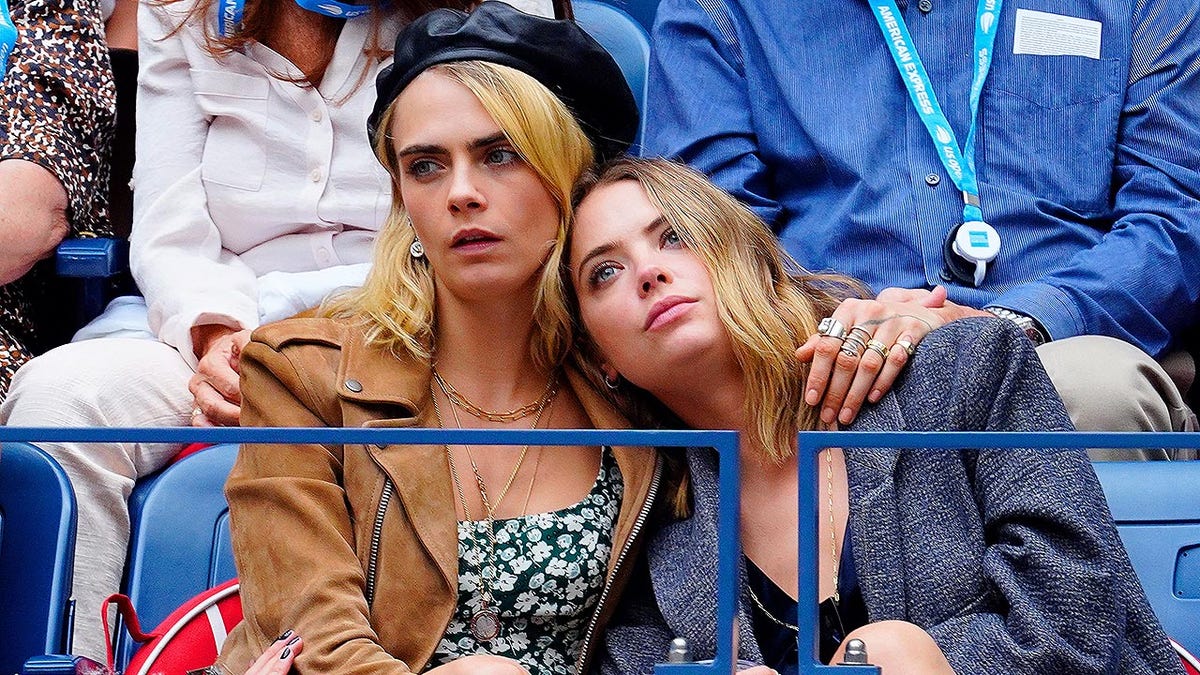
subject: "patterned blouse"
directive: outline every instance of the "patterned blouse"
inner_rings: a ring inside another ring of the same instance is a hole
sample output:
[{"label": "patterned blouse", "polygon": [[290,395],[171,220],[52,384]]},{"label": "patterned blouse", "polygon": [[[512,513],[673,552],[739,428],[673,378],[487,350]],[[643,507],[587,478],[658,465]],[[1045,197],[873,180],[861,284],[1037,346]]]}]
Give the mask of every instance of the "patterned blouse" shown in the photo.
[{"label": "patterned blouse", "polygon": [[580,502],[563,510],[495,521],[497,570],[491,583],[492,605],[499,611],[500,635],[487,642],[479,642],[472,634],[469,622],[481,605],[480,569],[490,576],[487,521],[463,521],[459,523],[459,601],[457,609],[427,669],[473,654],[491,654],[516,659],[533,675],[570,675],[583,647],[584,634],[604,585],[613,533],[623,494],[623,480],[611,451],[604,450],[599,474],[589,494]]},{"label": "patterned blouse", "polygon": [[[109,234],[106,204],[108,189],[108,157],[115,116],[115,94],[99,0],[10,0],[11,16],[19,36],[0,86],[0,159],[22,159],[38,163],[55,174],[64,185],[69,199],[68,218],[75,236]],[[28,345],[33,336],[27,305],[36,292],[33,281],[23,279],[0,288],[0,401],[4,398],[12,372],[29,357]]]}]

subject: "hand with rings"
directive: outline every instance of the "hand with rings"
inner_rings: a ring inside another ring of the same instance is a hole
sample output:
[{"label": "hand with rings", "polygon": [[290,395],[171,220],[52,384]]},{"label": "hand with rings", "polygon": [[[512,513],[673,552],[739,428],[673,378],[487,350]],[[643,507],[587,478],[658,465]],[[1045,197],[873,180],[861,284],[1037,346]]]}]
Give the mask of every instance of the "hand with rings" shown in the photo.
[{"label": "hand with rings", "polygon": [[848,299],[820,323],[816,334],[796,351],[800,362],[811,363],[805,385],[805,403],[820,408],[819,417],[824,424],[851,424],[865,402],[876,403],[888,392],[914,352],[917,344],[931,331],[948,321],[939,310],[945,302],[945,289],[939,286],[932,291],[921,290],[887,289],[876,300]]},{"label": "hand with rings", "polygon": [[241,349],[248,343],[251,331],[229,329],[206,344],[196,369],[189,381],[189,390],[195,398],[190,420],[191,426],[236,426],[239,420],[241,399],[239,374]]}]

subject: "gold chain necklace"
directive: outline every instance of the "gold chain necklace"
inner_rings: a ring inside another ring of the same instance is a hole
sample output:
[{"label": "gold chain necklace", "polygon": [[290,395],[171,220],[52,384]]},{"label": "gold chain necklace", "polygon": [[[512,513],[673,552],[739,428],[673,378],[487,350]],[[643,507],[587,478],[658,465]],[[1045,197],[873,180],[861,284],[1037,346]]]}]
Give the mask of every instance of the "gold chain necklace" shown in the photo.
[{"label": "gold chain necklace", "polygon": [[[831,598],[836,606],[840,601],[840,596],[838,590],[839,562],[836,540],[836,530],[833,506],[833,472],[832,449],[825,449],[827,494],[830,523],[830,547],[833,564],[834,592]],[[773,615],[756,595],[752,587],[748,585],[747,590],[751,600],[764,616],[774,623],[787,629],[798,632],[798,626],[786,622]]]},{"label": "gold chain necklace", "polygon": [[435,366],[432,370],[433,378],[452,405],[465,411],[477,418],[495,422],[512,422],[529,416],[541,410],[557,393],[557,378],[552,376],[548,379],[546,388],[540,398],[526,405],[503,412],[486,410],[470,401],[438,373]]},{"label": "gold chain necklace", "polygon": [[[488,499],[486,485],[470,452],[470,448],[464,444],[476,480],[484,510],[484,517],[487,527],[489,549],[487,570],[482,562],[477,565],[481,595],[480,607],[469,619],[469,628],[472,635],[479,642],[487,643],[499,636],[501,629],[499,611],[492,606],[493,598],[488,580],[496,575],[495,552],[496,537],[494,525],[495,521],[494,514],[508,492],[531,446],[525,445],[499,497],[493,506]],[[473,521],[458,474],[457,468],[449,445],[445,443],[444,448],[448,461],[453,482],[467,521]],[[545,411],[557,393],[555,389],[551,396],[542,400],[531,428],[536,429]],[[431,387],[431,398],[436,419],[439,429],[443,426],[436,394]],[[473,525],[468,524],[467,534],[474,545]],[[462,426],[452,405],[451,410],[457,425]],[[440,389],[443,384],[435,377]]]}]

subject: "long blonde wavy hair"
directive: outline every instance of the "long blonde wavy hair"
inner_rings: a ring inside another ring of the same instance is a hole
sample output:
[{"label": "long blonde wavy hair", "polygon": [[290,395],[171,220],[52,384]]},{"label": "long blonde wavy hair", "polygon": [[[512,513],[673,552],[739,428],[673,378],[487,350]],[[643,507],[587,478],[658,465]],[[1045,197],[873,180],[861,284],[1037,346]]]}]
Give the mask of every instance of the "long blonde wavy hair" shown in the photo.
[{"label": "long blonde wavy hair", "polygon": [[[542,272],[534,307],[535,330],[529,350],[538,367],[549,370],[563,363],[572,343],[572,322],[568,309],[561,303],[546,300],[564,296],[559,272],[564,254],[567,229],[572,213],[571,189],[593,162],[593,147],[571,111],[551,91],[527,73],[505,66],[479,60],[435,65],[432,69],[465,86],[476,96],[524,160],[531,166],[560,209],[555,245]],[[432,358],[435,326],[435,296],[434,273],[425,258],[412,258],[408,251],[416,236],[401,198],[400,186],[401,169],[393,149],[390,130],[398,109],[394,101],[381,117],[375,154],[392,177],[392,209],[375,245],[374,264],[362,287],[337,294],[324,303],[319,313],[323,316],[362,321],[368,341],[385,346],[398,355],[406,353],[426,362]]]},{"label": "long blonde wavy hair", "polygon": [[[832,312],[843,298],[865,294],[865,288],[854,279],[837,275],[814,275],[806,271],[780,248],[772,232],[754,213],[693,169],[667,160],[623,158],[602,167],[598,174],[585,178],[575,193],[575,205],[598,187],[626,180],[639,182],[651,202],[686,245],[701,260],[711,276],[719,317],[731,340],[735,358],[744,373],[746,385],[744,418],[749,420],[748,439],[779,463],[794,454],[797,431],[817,428],[817,411],[803,402],[803,383],[808,371],[796,361],[795,350],[816,330],[819,320]],[[625,382],[611,399],[636,424],[644,426],[680,425],[678,418],[647,392]],[[577,365],[603,390],[600,353],[582,325],[577,325]],[[580,316],[574,294],[563,299],[574,317]],[[564,284],[571,284],[569,271],[564,270]],[[797,411],[793,416],[778,411]]]}]

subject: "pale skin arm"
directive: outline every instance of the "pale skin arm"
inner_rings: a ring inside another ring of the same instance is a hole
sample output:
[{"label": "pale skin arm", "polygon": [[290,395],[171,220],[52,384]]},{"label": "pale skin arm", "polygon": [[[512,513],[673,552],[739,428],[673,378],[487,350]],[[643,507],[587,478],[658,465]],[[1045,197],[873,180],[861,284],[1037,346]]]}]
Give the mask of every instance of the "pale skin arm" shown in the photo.
[{"label": "pale skin arm", "polygon": [[136,51],[138,47],[137,36],[137,0],[116,0],[114,10],[105,25],[106,41],[110,49],[127,49]]},{"label": "pale skin arm", "polygon": [[65,188],[55,175],[40,165],[26,160],[11,159],[0,161],[0,254],[0,286],[21,278],[39,261],[50,256],[69,231],[66,215],[68,197]]},{"label": "pale skin arm", "polygon": [[871,332],[871,338],[883,344],[888,350],[886,358],[867,348],[858,358],[841,352],[842,340],[813,334],[796,352],[799,362],[812,364],[805,385],[805,403],[820,408],[820,419],[825,424],[839,423],[845,425],[852,423],[865,402],[876,403],[888,392],[908,361],[908,353],[895,345],[899,341],[906,341],[915,347],[931,331],[954,320],[974,316],[993,316],[986,312],[947,301],[945,287],[938,286],[931,290],[890,288],[883,290],[875,300],[848,299],[838,306],[832,316],[841,322],[847,331],[857,325]]},{"label": "pale skin arm", "polygon": [[192,417],[192,426],[235,426],[239,424],[241,399],[240,388],[240,357],[242,348],[249,342],[251,330],[238,330],[218,323],[192,327],[192,338],[195,351],[199,361],[196,371],[189,381],[189,389],[195,400],[195,406],[201,413]]}]

